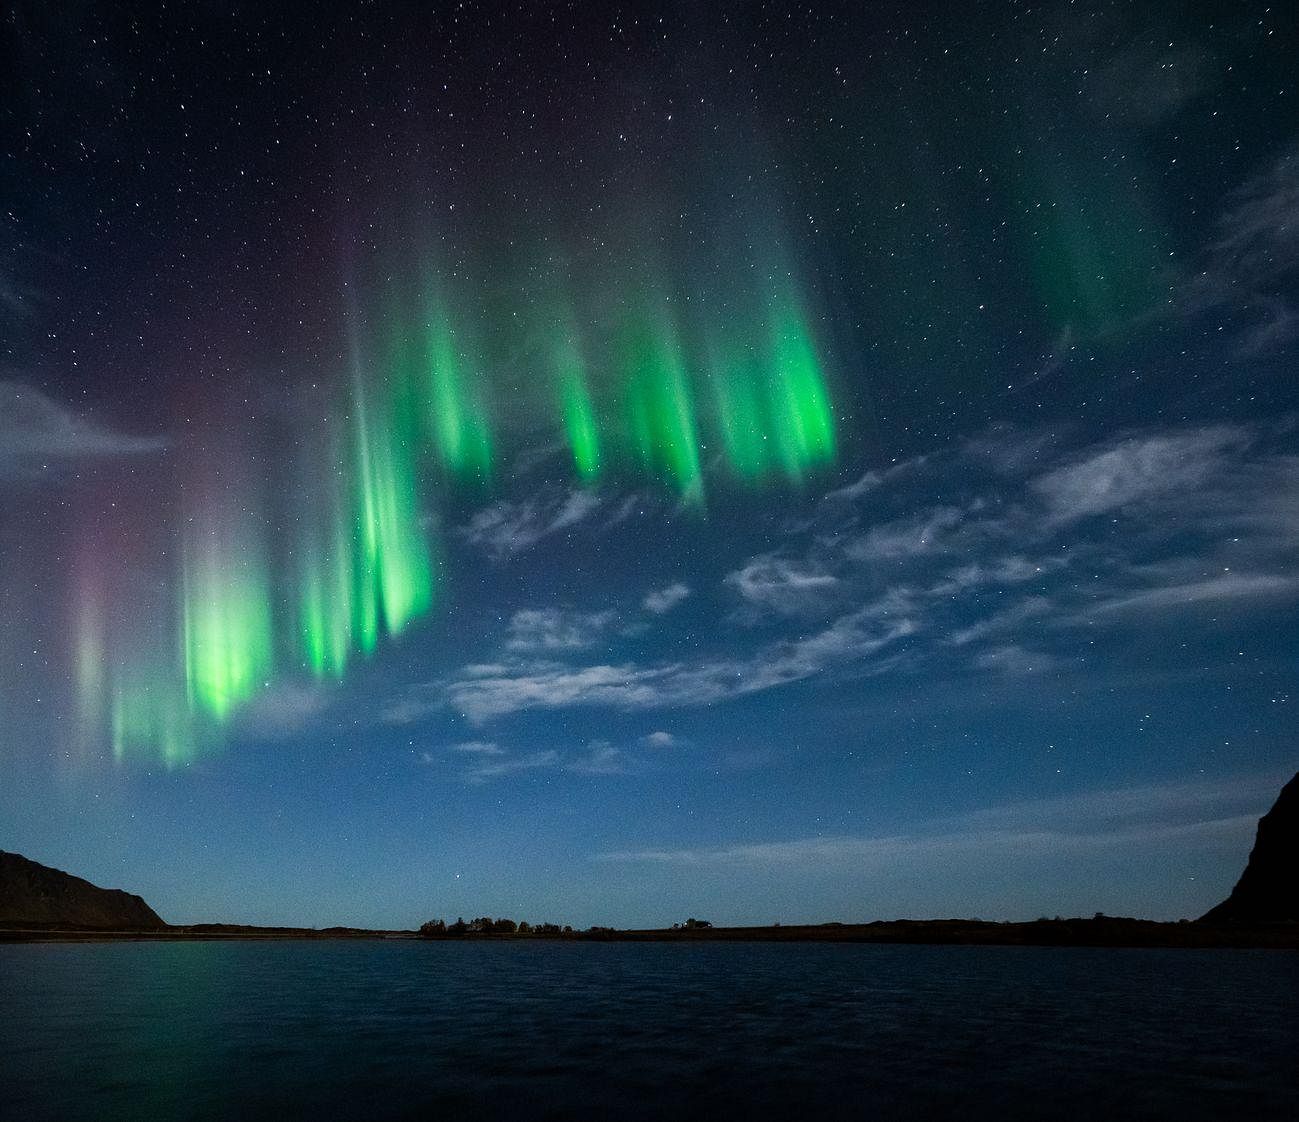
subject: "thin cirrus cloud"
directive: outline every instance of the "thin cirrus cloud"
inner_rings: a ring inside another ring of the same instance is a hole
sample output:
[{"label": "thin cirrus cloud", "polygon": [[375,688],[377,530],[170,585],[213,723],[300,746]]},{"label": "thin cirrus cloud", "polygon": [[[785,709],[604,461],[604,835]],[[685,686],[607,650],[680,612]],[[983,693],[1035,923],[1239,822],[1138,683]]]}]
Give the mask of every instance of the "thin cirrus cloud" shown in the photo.
[{"label": "thin cirrus cloud", "polygon": [[1245,442],[1243,430],[1229,426],[1219,426],[1183,432],[1131,438],[1047,473],[1033,483],[1033,490],[1044,500],[1050,520],[1064,522],[1113,511],[1197,486],[1222,465],[1225,454]]},{"label": "thin cirrus cloud", "polygon": [[733,588],[748,605],[786,615],[818,611],[832,602],[842,586],[839,578],[817,566],[815,562],[770,554],[754,558],[726,576],[725,583]]},{"label": "thin cirrus cloud", "polygon": [[[878,672],[890,661],[878,662],[874,659],[914,633],[918,625],[911,619],[891,615],[891,604],[873,605],[843,616],[808,637],[768,644],[751,656],[639,664],[632,662],[575,666],[566,663],[519,660],[482,667],[468,667],[440,684],[432,693],[475,724],[530,709],[558,709],[583,706],[632,711],[699,706],[765,690],[808,678],[830,668],[855,666],[862,673]],[[413,719],[426,713],[437,701],[402,709],[402,698],[389,710],[392,723],[402,723],[395,716],[409,714]]]},{"label": "thin cirrus cloud", "polygon": [[1249,573],[1226,573],[1203,580],[1154,587],[1114,596],[1104,600],[1091,609],[1093,614],[1113,615],[1220,605],[1231,602],[1288,599],[1299,595],[1299,577],[1289,574]]},{"label": "thin cirrus cloud", "polygon": [[1249,358],[1292,341],[1299,333],[1299,312],[1292,300],[1293,283],[1299,271],[1299,148],[1295,145],[1249,177],[1231,197],[1218,222],[1218,237],[1205,249],[1196,272],[1184,282],[1180,310],[1193,314],[1222,309],[1242,311],[1254,320],[1240,337],[1239,352]]},{"label": "thin cirrus cloud", "polygon": [[1029,649],[1013,642],[983,650],[973,658],[973,665],[979,669],[995,671],[1010,676],[1031,675],[1056,670],[1063,664],[1058,656],[1043,651]]},{"label": "thin cirrus cloud", "polygon": [[559,753],[554,750],[541,750],[519,755],[486,756],[475,758],[473,763],[464,770],[464,779],[471,784],[480,784],[492,780],[527,772],[554,767],[559,759]]},{"label": "thin cirrus cloud", "polygon": [[1212,846],[1244,843],[1274,795],[1279,778],[1270,772],[1210,781],[1170,781],[998,805],[926,823],[906,834],[830,835],[702,847],[656,847],[596,853],[595,860],[618,863],[759,868],[814,866],[843,863],[864,864],[883,870],[895,862],[913,860],[928,862],[963,853],[1031,857],[1064,857],[1085,851],[1134,847],[1142,850],[1160,842],[1182,846]]},{"label": "thin cirrus cloud", "polygon": [[453,762],[461,779],[468,784],[477,785],[523,773],[554,767],[560,762],[560,753],[552,749],[536,750],[524,753],[515,752],[494,741],[473,740],[452,744],[441,750],[422,752],[419,758],[423,765],[437,765],[445,761]]},{"label": "thin cirrus cloud", "polygon": [[675,582],[665,587],[648,592],[642,602],[644,610],[655,615],[664,615],[682,604],[691,594],[691,587],[683,582]]},{"label": "thin cirrus cloud", "polygon": [[657,737],[668,737],[672,747],[680,742],[665,733],[654,733],[628,745],[620,745],[608,740],[598,739],[574,748],[519,750],[496,741],[468,741],[452,744],[443,749],[422,752],[418,760],[425,765],[448,764],[461,780],[471,785],[478,785],[523,774],[550,771],[588,778],[624,776],[643,769],[651,760],[651,754],[637,749],[661,748],[665,746]]},{"label": "thin cirrus cloud", "polygon": [[[590,707],[626,712],[681,709],[729,701],[830,673],[877,677],[915,672],[1005,675],[1087,674],[1107,628],[1130,626],[1134,619],[1230,603],[1236,613],[1299,595],[1299,461],[1267,450],[1268,433],[1238,425],[1148,430],[1062,454],[1044,441],[1031,441],[1034,471],[1009,474],[967,445],[898,474],[906,486],[952,494],[951,502],[907,512],[887,485],[863,488],[859,500],[837,499],[836,529],[805,525],[780,550],[754,556],[718,579],[752,612],[763,612],[783,634],[755,645],[748,631],[706,625],[694,611],[690,622],[709,644],[689,658],[648,657],[633,646],[655,641],[652,632],[618,627],[613,611],[525,610],[513,615],[495,656],[412,688],[392,701],[383,715],[391,724],[409,723],[439,709],[458,712],[477,726],[525,711]],[[590,649],[615,639],[632,645],[615,658],[589,658]],[[805,621],[815,612],[827,620],[810,630]],[[685,598],[671,585],[664,600]]]},{"label": "thin cirrus cloud", "polygon": [[499,561],[528,550],[544,539],[591,519],[605,504],[600,496],[588,490],[563,490],[548,489],[522,501],[501,500],[479,511],[461,531],[462,538]]},{"label": "thin cirrus cloud", "polygon": [[573,611],[559,608],[522,609],[514,613],[508,625],[505,647],[511,652],[539,653],[582,650],[591,647],[604,638],[618,618],[613,610],[586,612]]},{"label": "thin cirrus cloud", "polygon": [[85,459],[129,456],[161,451],[167,443],[159,438],[136,437],[119,433],[76,414],[37,389],[16,381],[0,381],[0,477],[33,475],[53,463],[62,464]]}]

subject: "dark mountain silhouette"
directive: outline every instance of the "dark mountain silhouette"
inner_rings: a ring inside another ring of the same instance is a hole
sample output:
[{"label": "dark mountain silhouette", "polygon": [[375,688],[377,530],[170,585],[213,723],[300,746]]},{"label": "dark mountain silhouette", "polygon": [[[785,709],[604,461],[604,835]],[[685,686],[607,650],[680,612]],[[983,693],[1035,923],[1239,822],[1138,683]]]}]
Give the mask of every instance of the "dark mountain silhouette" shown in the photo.
[{"label": "dark mountain silhouette", "polygon": [[168,925],[138,896],[120,890],[100,888],[85,880],[35,862],[15,853],[0,851],[0,926],[49,929],[72,928],[123,931],[165,929]]},{"label": "dark mountain silhouette", "polygon": [[1228,898],[1201,917],[1201,922],[1260,922],[1299,921],[1299,773],[1282,788],[1274,805],[1259,821],[1255,843],[1244,871]]},{"label": "dark mountain silhouette", "polygon": [[[1205,914],[1198,923],[1172,924],[1096,915],[1092,920],[1040,920],[1034,923],[997,923],[974,920],[877,922],[869,924],[744,928],[715,928],[703,923],[667,930],[619,931],[603,927],[575,933],[570,928],[507,930],[491,923],[490,938],[555,938],[601,940],[768,940],[1126,946],[1296,946],[1299,930],[1287,925],[1299,922],[1299,777],[1297,773],[1282,789],[1272,808],[1261,818],[1247,866],[1228,898]],[[103,889],[70,874],[38,864],[18,854],[0,851],[0,939],[43,937],[102,938],[96,932],[139,938],[132,932],[153,933],[164,938],[229,938],[415,937],[416,933],[337,928],[321,930],[216,924],[171,927],[138,896],[114,889]],[[431,939],[452,936],[451,926],[426,924],[419,934]]]}]

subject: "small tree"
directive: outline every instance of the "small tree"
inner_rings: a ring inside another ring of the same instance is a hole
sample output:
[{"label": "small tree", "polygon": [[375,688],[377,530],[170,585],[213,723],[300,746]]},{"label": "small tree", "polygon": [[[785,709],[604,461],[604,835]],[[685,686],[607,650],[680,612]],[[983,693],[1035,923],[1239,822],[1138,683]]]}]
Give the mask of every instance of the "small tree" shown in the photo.
[{"label": "small tree", "polygon": [[419,934],[423,937],[433,937],[445,935],[447,931],[447,926],[444,920],[439,918],[425,922],[419,929]]},{"label": "small tree", "polygon": [[520,935],[527,935],[532,933],[532,927],[528,921],[519,922],[517,930]]},{"label": "small tree", "polygon": [[448,927],[448,933],[454,935],[465,935],[469,929],[463,917],[459,917],[456,922]]},{"label": "small tree", "polygon": [[506,918],[501,918],[494,921],[491,925],[490,929],[492,933],[499,934],[514,934],[517,929],[517,925],[512,919]]}]

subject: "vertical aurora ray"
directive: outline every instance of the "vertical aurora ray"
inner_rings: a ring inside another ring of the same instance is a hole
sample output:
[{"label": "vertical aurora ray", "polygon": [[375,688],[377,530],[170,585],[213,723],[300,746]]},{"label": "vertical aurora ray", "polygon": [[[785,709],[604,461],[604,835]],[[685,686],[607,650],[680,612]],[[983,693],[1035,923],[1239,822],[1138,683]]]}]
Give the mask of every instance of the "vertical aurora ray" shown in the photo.
[{"label": "vertical aurora ray", "polygon": [[198,757],[203,739],[200,729],[187,703],[185,692],[166,670],[146,662],[134,667],[119,667],[116,671],[109,718],[112,752],[116,762],[137,761],[161,762],[168,770],[190,764]]},{"label": "vertical aurora ray", "polygon": [[352,385],[359,556],[357,576],[357,603],[351,622],[362,651],[372,652],[382,631],[398,635],[412,619],[430,608],[433,598],[433,560],[421,522],[414,449],[410,440],[402,440],[394,429],[392,403],[368,395],[362,379],[359,348],[354,339]]},{"label": "vertical aurora ray", "polygon": [[231,511],[209,510],[198,512],[188,523],[182,546],[181,615],[181,646],[187,697],[191,708],[221,722],[262,688],[272,674],[274,653],[269,574],[257,535],[251,531],[248,516]]},{"label": "vertical aurora ray", "polygon": [[1068,330],[1098,336],[1127,329],[1167,294],[1167,258],[1172,245],[1167,220],[1155,203],[1154,176],[1138,151],[1119,151],[1117,160],[1100,156],[1081,136],[1070,136],[1051,152],[1036,144],[1026,146],[1031,158],[1014,188],[1021,217],[1014,228],[1035,293],[1049,326],[1057,332]]},{"label": "vertical aurora ray", "polygon": [[835,454],[834,418],[824,374],[806,317],[797,301],[788,296],[774,302],[769,322],[772,370],[770,383],[772,427],[771,435],[777,458],[790,478],[799,479],[807,469],[831,462]]},{"label": "vertical aurora ray", "polygon": [[428,377],[429,419],[434,446],[444,466],[455,475],[484,481],[490,478],[492,463],[492,436],[481,381],[465,356],[460,338],[443,306],[434,301],[427,325],[424,354]]},{"label": "vertical aurora ray", "polygon": [[769,297],[763,309],[736,318],[743,331],[733,323],[712,332],[709,372],[713,416],[721,436],[721,445],[727,467],[736,478],[756,483],[777,470],[795,482],[811,471],[832,461],[835,455],[835,427],[833,410],[823,365],[800,301],[789,295]]},{"label": "vertical aurora ray", "polygon": [[[320,411],[306,411],[284,446],[301,450],[281,461],[276,432],[212,407],[185,456],[197,473],[185,476],[173,530],[178,548],[142,562],[129,590],[121,573],[100,580],[93,548],[73,604],[74,640],[67,653],[79,727],[88,750],[102,754],[106,739],[115,758],[181,766],[238,733],[237,712],[285,671],[334,682],[432,608],[438,596],[439,556],[426,500],[451,479],[489,479],[498,438],[512,431],[553,441],[558,429],[578,481],[592,486],[606,474],[649,477],[700,510],[705,500],[705,454],[710,451],[739,480],[762,486],[782,476],[798,481],[835,457],[836,428],[825,365],[794,269],[775,259],[747,271],[701,268],[712,280],[687,280],[670,268],[646,280],[613,263],[579,278],[574,296],[565,278],[555,279],[495,325],[484,321],[494,365],[483,361],[434,285],[388,293],[387,308],[369,320],[353,306],[347,314],[348,357]],[[533,386],[503,357],[523,353],[535,364]],[[511,370],[517,403],[487,376]],[[296,484],[279,500],[272,486],[296,465]],[[265,449],[265,471],[246,448]],[[269,536],[276,526],[287,527],[285,542]]]},{"label": "vertical aurora ray", "polygon": [[634,456],[643,470],[668,477],[685,500],[702,504],[704,493],[696,421],[688,371],[675,324],[666,312],[658,317],[641,316],[624,338],[624,357],[627,391],[627,418]]},{"label": "vertical aurora ray", "polygon": [[102,734],[102,727],[108,704],[108,683],[109,679],[107,619],[108,605],[98,571],[88,550],[82,548],[75,560],[75,571],[72,589],[73,601],[73,632],[72,661],[78,743],[84,753]]},{"label": "vertical aurora ray", "polygon": [[310,673],[318,679],[343,677],[356,645],[372,650],[377,637],[377,612],[362,612],[358,593],[351,507],[347,499],[346,480],[340,477],[336,438],[331,440],[332,455],[323,479],[325,494],[316,496],[318,509],[303,533],[298,550],[299,601],[298,618],[302,656]]},{"label": "vertical aurora ray", "polygon": [[767,435],[767,411],[760,369],[753,356],[736,347],[730,347],[712,360],[710,384],[713,394],[713,404],[722,439],[722,446],[727,465],[734,475],[747,481],[759,480],[770,469],[771,448]]},{"label": "vertical aurora ray", "polygon": [[107,752],[118,765],[129,762],[171,769],[189,764],[213,741],[211,726],[188,703],[180,661],[174,655],[177,637],[173,574],[157,564],[159,557],[139,548],[140,537],[101,509],[78,526],[69,591],[72,607],[71,679],[75,689],[76,737],[83,767],[102,760]]},{"label": "vertical aurora ray", "polygon": [[407,336],[394,326],[382,349],[382,376],[372,376],[355,327],[349,328],[351,361],[349,429],[329,424],[327,449],[304,465],[310,477],[305,484],[307,513],[299,535],[297,607],[299,651],[303,666],[316,679],[342,679],[355,654],[372,655],[384,635],[397,635],[434,602],[436,566],[432,547],[424,527],[418,482],[418,447],[423,428],[418,364]]},{"label": "vertical aurora ray", "polygon": [[566,441],[578,476],[585,484],[594,481],[600,473],[602,452],[597,415],[580,347],[572,332],[563,332],[552,348],[552,358],[558,390],[559,405]]}]

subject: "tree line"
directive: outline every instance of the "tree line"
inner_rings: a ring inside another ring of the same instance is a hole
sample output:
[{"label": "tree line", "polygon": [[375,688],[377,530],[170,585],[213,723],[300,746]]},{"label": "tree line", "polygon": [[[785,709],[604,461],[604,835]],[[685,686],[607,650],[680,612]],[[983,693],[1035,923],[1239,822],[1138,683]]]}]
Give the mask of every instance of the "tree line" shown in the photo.
[{"label": "tree line", "polygon": [[495,918],[484,916],[467,921],[461,917],[451,924],[440,918],[424,922],[419,929],[419,935],[426,937],[459,936],[473,934],[530,935],[553,935],[574,933],[571,925],[561,925],[549,922],[534,924],[524,921],[517,922],[509,918]]},{"label": "tree line", "polygon": [[[427,921],[420,926],[418,934],[426,938],[435,938],[474,935],[568,935],[575,933],[571,925],[561,925],[549,922],[534,924],[524,921],[517,922],[509,918],[495,918],[484,916],[468,921],[459,918],[451,924],[440,918]],[[683,923],[673,923],[673,929],[689,929],[708,928],[712,926],[711,922],[691,917]],[[593,926],[585,930],[591,933],[608,932],[616,929],[602,926]]]}]

